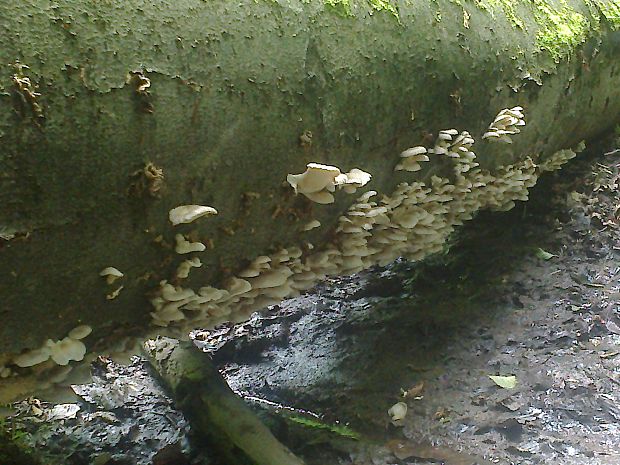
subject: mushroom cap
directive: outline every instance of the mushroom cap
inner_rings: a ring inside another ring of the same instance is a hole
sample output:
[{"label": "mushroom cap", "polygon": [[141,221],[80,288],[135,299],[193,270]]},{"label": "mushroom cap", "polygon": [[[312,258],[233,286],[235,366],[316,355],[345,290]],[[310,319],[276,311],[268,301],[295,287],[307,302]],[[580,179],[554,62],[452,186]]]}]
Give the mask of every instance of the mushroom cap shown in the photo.
[{"label": "mushroom cap", "polygon": [[179,301],[195,296],[195,292],[191,289],[184,289],[180,287],[176,287],[164,281],[161,287],[161,294],[164,299],[169,302],[174,302]]},{"label": "mushroom cap", "polygon": [[115,267],[106,267],[98,274],[101,276],[105,277],[109,276],[122,277],[125,275]]},{"label": "mushroom cap", "polygon": [[249,279],[252,288],[264,289],[265,288],[272,288],[284,285],[289,277],[293,274],[291,270],[287,267],[282,267],[273,269],[266,272],[257,277]]},{"label": "mushroom cap", "polygon": [[321,204],[329,204],[334,203],[335,199],[333,195],[326,191],[319,191],[321,192],[305,193],[304,194],[306,197],[315,202]]},{"label": "mushroom cap", "polygon": [[183,205],[174,208],[169,211],[169,220],[174,225],[185,223],[190,223],[199,218],[206,216],[213,216],[218,214],[217,210],[209,206],[195,205]]},{"label": "mushroom cap", "polygon": [[206,286],[199,289],[199,294],[201,297],[208,298],[207,302],[216,301],[229,297],[229,293],[227,290],[214,288],[215,287]]},{"label": "mushroom cap", "polygon": [[400,154],[400,157],[405,158],[406,158],[417,155],[426,154],[428,151],[425,147],[421,146],[416,146],[411,148],[407,149]]},{"label": "mushroom cap", "polygon": [[304,225],[302,229],[304,231],[308,231],[316,228],[321,226],[321,223],[316,219],[314,219]]},{"label": "mushroom cap", "polygon": [[63,366],[67,365],[70,361],[82,361],[86,353],[86,347],[81,341],[72,339],[68,337],[56,342],[48,341],[48,347],[49,345],[52,360],[59,365]]},{"label": "mushroom cap", "polygon": [[198,257],[194,257],[184,261],[180,263],[177,269],[176,276],[182,279],[188,277],[191,269],[193,267],[197,268],[202,266],[202,263]]},{"label": "mushroom cap", "polygon": [[165,305],[160,311],[155,313],[156,319],[167,322],[178,321],[185,319],[185,315],[179,308],[179,304],[175,302]]},{"label": "mushroom cap", "polygon": [[42,363],[46,361],[50,358],[51,353],[49,347],[45,346],[37,349],[31,350],[17,356],[13,358],[13,363],[20,367],[30,367]]},{"label": "mushroom cap", "polygon": [[372,177],[369,173],[363,171],[357,168],[355,168],[346,173],[346,177],[345,184],[350,184],[354,185],[358,187],[362,187],[370,181]]},{"label": "mushroom cap", "polygon": [[199,242],[191,242],[186,239],[182,234],[175,234],[176,243],[175,250],[177,254],[184,254],[194,252],[200,252],[205,251],[206,247],[203,243]]},{"label": "mushroom cap", "polygon": [[116,268],[112,267],[105,267],[99,274],[100,276],[105,277],[108,284],[111,284],[116,280],[125,275]]},{"label": "mushroom cap", "polygon": [[82,339],[86,337],[91,334],[92,330],[91,326],[85,325],[80,325],[69,332],[68,337],[69,337],[76,340]]},{"label": "mushroom cap", "polygon": [[226,284],[226,288],[229,293],[231,297],[237,296],[246,293],[252,289],[252,285],[247,281],[243,279],[233,277],[228,280]]},{"label": "mushroom cap", "polygon": [[296,193],[300,193],[304,194],[313,193],[321,191],[329,186],[333,186],[335,178],[342,173],[340,169],[334,166],[325,165],[316,163],[309,163],[305,172],[300,174],[290,174],[287,176],[287,180],[294,189]]}]

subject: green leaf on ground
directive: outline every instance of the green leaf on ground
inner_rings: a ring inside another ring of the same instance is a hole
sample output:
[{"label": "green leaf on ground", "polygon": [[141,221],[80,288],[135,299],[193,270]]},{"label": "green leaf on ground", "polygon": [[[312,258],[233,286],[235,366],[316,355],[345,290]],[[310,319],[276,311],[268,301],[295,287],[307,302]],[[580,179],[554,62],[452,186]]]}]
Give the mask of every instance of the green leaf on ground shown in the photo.
[{"label": "green leaf on ground", "polygon": [[515,388],[517,384],[517,380],[515,376],[497,376],[489,375],[489,378],[496,384],[501,387],[505,389],[511,389]]},{"label": "green leaf on ground", "polygon": [[334,425],[320,422],[321,421],[310,419],[305,417],[294,415],[289,415],[288,419],[294,422],[310,428],[329,431],[343,437],[359,440],[361,436],[356,432],[347,426],[338,424]]},{"label": "green leaf on ground", "polygon": [[536,256],[544,260],[548,260],[552,258],[557,257],[557,255],[549,253],[541,248],[537,248],[536,251]]}]

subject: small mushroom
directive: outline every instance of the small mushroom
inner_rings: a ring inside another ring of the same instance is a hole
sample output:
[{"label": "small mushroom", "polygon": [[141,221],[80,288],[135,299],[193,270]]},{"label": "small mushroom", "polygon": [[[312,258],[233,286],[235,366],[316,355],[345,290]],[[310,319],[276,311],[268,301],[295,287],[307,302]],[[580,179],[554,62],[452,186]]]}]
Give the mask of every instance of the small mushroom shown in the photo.
[{"label": "small mushroom", "polygon": [[248,281],[234,277],[232,277],[227,281],[226,285],[226,289],[229,293],[231,297],[237,296],[246,293],[252,289],[252,285]]},{"label": "small mushroom", "polygon": [[321,226],[321,224],[318,220],[314,219],[304,225],[302,229],[304,231],[309,231],[313,229],[317,228]]},{"label": "small mushroom", "polygon": [[46,361],[50,358],[50,350],[48,346],[44,346],[37,349],[30,350],[13,358],[13,363],[20,367],[30,367],[42,363]]},{"label": "small mushroom", "polygon": [[329,192],[325,191],[319,191],[321,192],[305,193],[304,194],[306,197],[315,202],[321,204],[329,204],[334,203],[335,200],[333,195]]},{"label": "small mushroom", "polygon": [[361,170],[357,168],[355,168],[350,171],[344,175],[338,176],[336,179],[336,185],[342,187],[346,193],[354,193],[356,189],[364,186],[371,180],[372,176],[368,173]]},{"label": "small mushroom", "polygon": [[122,286],[119,287],[109,294],[106,295],[106,299],[109,300],[113,300],[117,298],[124,286],[120,285]]},{"label": "small mushroom", "polygon": [[113,283],[118,279],[124,276],[125,275],[116,268],[112,267],[106,267],[98,274],[101,276],[106,278],[106,280],[107,284],[111,284]]},{"label": "small mushroom", "polygon": [[250,283],[252,288],[259,289],[271,288],[278,287],[285,284],[287,280],[293,273],[288,267],[281,267],[269,270],[254,278],[248,278],[248,282]]},{"label": "small mushroom", "polygon": [[199,242],[191,242],[186,239],[182,234],[175,234],[176,243],[175,250],[177,254],[185,254],[195,252],[200,252],[205,251],[206,247],[203,243]]},{"label": "small mushroom", "polygon": [[217,210],[209,206],[193,205],[183,205],[171,209],[169,213],[169,220],[174,225],[185,223],[190,223],[199,218],[206,216],[213,216],[218,214]]},{"label": "small mushroom", "polygon": [[176,274],[177,278],[183,279],[188,277],[190,272],[191,268],[197,268],[202,266],[202,263],[199,258],[195,257],[193,259],[185,260],[178,266]]},{"label": "small mushroom", "polygon": [[68,337],[69,337],[75,340],[79,340],[84,338],[91,334],[92,330],[91,326],[85,325],[80,325],[69,332]]},{"label": "small mushroom", "polygon": [[59,365],[63,366],[67,365],[70,361],[82,361],[86,353],[86,346],[80,341],[68,337],[56,342],[48,340],[47,346],[49,347],[52,360]]},{"label": "small mushroom", "polygon": [[512,143],[511,135],[518,134],[521,130],[516,126],[523,126],[526,124],[524,120],[523,108],[518,106],[510,109],[504,109],[500,111],[488,128],[487,132],[485,132],[482,138],[490,141],[495,141],[507,143]]},{"label": "small mushroom", "polygon": [[305,172],[300,174],[288,174],[287,179],[289,183],[297,193],[305,194],[318,192],[333,186],[336,177],[341,174],[340,169],[334,166],[325,165],[316,163],[309,163]]},{"label": "small mushroom", "polygon": [[176,287],[170,284],[164,280],[160,282],[161,292],[161,296],[168,302],[175,302],[179,301],[195,296],[195,292],[191,289],[185,289],[180,287]]},{"label": "small mushroom", "polygon": [[399,402],[395,404],[388,410],[388,414],[393,424],[398,425],[402,424],[402,422],[406,416],[408,408],[406,403],[402,402]]}]

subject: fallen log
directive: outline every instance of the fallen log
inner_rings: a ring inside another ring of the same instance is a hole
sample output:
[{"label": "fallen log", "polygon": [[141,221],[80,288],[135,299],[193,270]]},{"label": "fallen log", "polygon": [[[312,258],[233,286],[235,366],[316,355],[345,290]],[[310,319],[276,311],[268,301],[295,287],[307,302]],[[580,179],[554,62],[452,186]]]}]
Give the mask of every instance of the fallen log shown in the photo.
[{"label": "fallen log", "polygon": [[117,0],[103,4],[83,0],[31,1],[4,4],[0,16],[0,200],[0,297],[0,402],[71,383],[72,368],[102,353],[125,357],[148,335],[184,336],[189,329],[245,319],[255,310],[304,291],[328,275],[347,274],[403,256],[416,261],[441,250],[448,235],[482,208],[506,209],[523,199],[540,174],[558,168],[575,154],[578,142],[610,129],[620,114],[618,75],[620,4],[617,0],[481,1],[352,2],[172,1]]}]

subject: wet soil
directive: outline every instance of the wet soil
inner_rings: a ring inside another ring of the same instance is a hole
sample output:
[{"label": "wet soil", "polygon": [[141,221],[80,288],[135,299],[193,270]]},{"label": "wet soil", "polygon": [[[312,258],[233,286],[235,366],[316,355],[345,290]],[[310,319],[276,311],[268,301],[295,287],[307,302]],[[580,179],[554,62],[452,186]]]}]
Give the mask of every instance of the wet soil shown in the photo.
[{"label": "wet soil", "polygon": [[[620,150],[607,155],[583,156],[560,173],[547,177],[532,191],[531,201],[505,213],[483,213],[459,232],[448,253],[419,264],[401,262],[348,277],[329,280],[305,295],[282,303],[242,324],[196,334],[196,344],[212,354],[232,388],[260,410],[276,434],[311,465],[507,464],[619,465],[620,456]],[[190,446],[189,426],[140,360],[125,368],[101,358],[95,367],[95,383],[75,388],[82,400],[56,410],[49,403],[24,402],[18,420],[32,447],[47,454],[47,464],[143,464],[174,465],[217,463],[201,445]],[[386,411],[399,401],[407,405],[406,417],[395,425]],[[498,382],[515,381],[515,387],[501,387],[488,376],[500,376]]]}]

